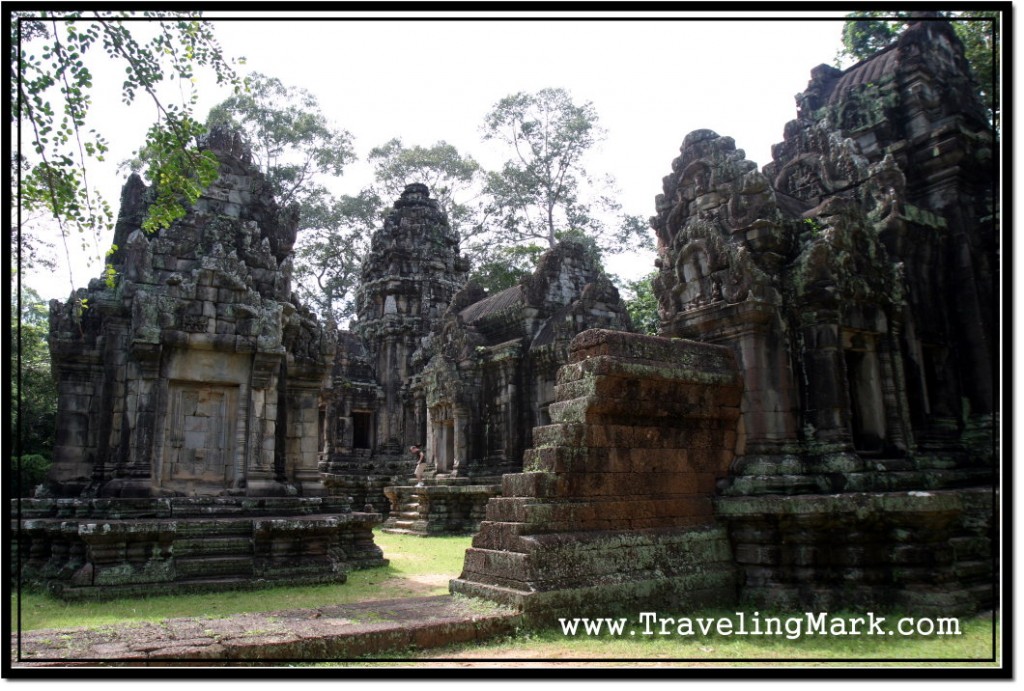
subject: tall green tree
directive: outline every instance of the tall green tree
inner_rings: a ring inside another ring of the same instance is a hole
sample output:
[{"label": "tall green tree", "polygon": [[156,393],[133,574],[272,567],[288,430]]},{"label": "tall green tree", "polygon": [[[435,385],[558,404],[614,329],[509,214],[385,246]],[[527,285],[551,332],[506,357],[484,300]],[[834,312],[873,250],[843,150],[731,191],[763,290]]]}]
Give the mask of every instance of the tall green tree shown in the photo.
[{"label": "tall green tree", "polygon": [[658,314],[658,301],[653,291],[652,284],[658,272],[654,272],[640,279],[626,282],[624,287],[626,295],[624,301],[633,325],[637,332],[652,335],[657,335],[660,327],[660,318]]},{"label": "tall green tree", "polygon": [[[961,10],[957,11],[938,11],[931,14],[949,20],[964,46],[966,59],[970,65],[979,88],[979,96],[989,112],[993,122],[998,126],[999,107],[998,74],[999,43],[998,24],[1002,17],[1003,12],[990,10]],[[851,59],[861,61],[893,42],[920,13],[913,11],[893,11],[862,10],[849,13],[842,29],[842,47],[837,54],[836,63],[840,64]]]},{"label": "tall green tree", "polygon": [[242,132],[250,143],[254,161],[264,174],[282,205],[297,204],[300,212],[299,237],[296,245],[295,290],[322,315],[344,323],[352,314],[354,289],[359,265],[367,244],[368,232],[379,213],[380,201],[372,190],[365,190],[356,196],[334,195],[327,184],[343,174],[346,166],[356,159],[352,134],[334,125],[323,112],[317,98],[305,89],[286,85],[280,79],[253,72],[246,79],[246,88],[211,109],[206,126],[228,125]]},{"label": "tall green tree", "polygon": [[285,85],[280,79],[260,73],[251,73],[245,78],[246,87],[212,108],[206,120],[207,127],[222,124],[232,126],[245,134],[250,144],[255,162],[267,178],[282,205],[321,199],[329,194],[323,184],[325,176],[341,176],[346,166],[354,160],[353,137],[348,131],[334,126],[323,112],[317,98],[305,89]]},{"label": "tall green tree", "polygon": [[485,117],[484,139],[502,144],[510,155],[499,170],[488,174],[486,190],[491,199],[490,214],[496,221],[495,236],[502,246],[538,243],[551,247],[563,238],[575,234],[592,238],[603,252],[616,252],[650,243],[648,233],[637,233],[644,224],[635,218],[619,216],[612,226],[607,219],[619,215],[622,207],[614,200],[610,176],[600,180],[586,168],[587,154],[606,136],[592,102],[576,103],[565,89],[548,88],[534,93],[519,92],[501,99]]},{"label": "tall green tree", "polygon": [[14,432],[5,451],[9,457],[16,456],[20,466],[13,467],[12,477],[21,480],[17,488],[21,497],[29,494],[34,486],[41,482],[52,457],[57,405],[57,389],[52,377],[48,339],[49,330],[48,307],[35,291],[24,287],[19,300],[17,293],[12,293],[11,328],[12,348],[8,350],[14,376],[9,387],[12,395],[11,424]]},{"label": "tall green tree", "polygon": [[[93,67],[96,60],[112,61],[124,67],[121,100],[130,105],[142,94],[155,108],[155,122],[148,132],[145,146],[148,154],[147,177],[160,185],[144,225],[147,230],[165,227],[185,213],[185,204],[193,202],[218,173],[215,159],[198,149],[198,138],[206,129],[193,116],[198,96],[195,86],[200,70],[212,70],[218,84],[228,83],[241,87],[241,81],[217,44],[211,25],[194,12],[62,11],[39,11],[8,14],[10,45],[9,61],[13,77],[10,85],[11,119],[19,125],[24,171],[20,178],[19,199],[23,213],[44,209],[57,224],[67,252],[69,239],[75,234],[85,238],[113,228],[112,209],[88,177],[90,161],[102,161],[109,149],[107,135],[90,116],[94,88]],[[165,98],[161,86],[176,83],[182,96],[179,103]]]},{"label": "tall green tree", "polygon": [[479,209],[473,204],[480,198],[481,166],[470,156],[461,154],[456,147],[441,140],[429,147],[404,145],[400,138],[394,138],[384,144],[373,148],[367,157],[373,168],[376,192],[381,199],[386,200],[397,198],[408,184],[418,182],[427,185],[431,193],[447,216],[452,227],[464,239],[475,233],[479,226]]},{"label": "tall green tree", "polygon": [[315,220],[307,221],[307,228],[300,236],[296,246],[295,274],[297,292],[322,315],[344,326],[355,314],[355,289],[372,232],[380,225],[382,202],[373,190],[367,189],[354,196],[346,195],[321,199],[316,203],[310,203],[304,208],[314,215]]},{"label": "tall green tree", "polygon": [[533,243],[507,246],[482,242],[470,251],[472,263],[469,279],[479,285],[491,294],[495,293],[515,285],[523,278],[533,272],[541,255],[549,247]]}]

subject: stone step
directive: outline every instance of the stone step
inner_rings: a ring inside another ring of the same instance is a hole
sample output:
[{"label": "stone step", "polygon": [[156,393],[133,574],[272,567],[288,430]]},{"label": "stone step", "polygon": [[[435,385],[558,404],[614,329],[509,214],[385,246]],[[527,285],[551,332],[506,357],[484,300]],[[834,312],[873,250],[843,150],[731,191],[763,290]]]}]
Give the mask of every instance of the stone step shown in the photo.
[{"label": "stone step", "polygon": [[987,584],[991,584],[992,578],[993,564],[992,560],[973,560],[971,561],[960,561],[955,564],[954,569],[958,577],[963,581],[973,581],[984,580]]},{"label": "stone step", "polygon": [[998,604],[996,598],[998,594],[994,589],[991,581],[972,585],[966,588],[980,609],[991,608]]},{"label": "stone step", "polygon": [[970,559],[987,560],[991,562],[992,546],[992,542],[990,538],[983,536],[960,536],[950,538],[949,543],[956,553],[958,560],[965,561]]}]

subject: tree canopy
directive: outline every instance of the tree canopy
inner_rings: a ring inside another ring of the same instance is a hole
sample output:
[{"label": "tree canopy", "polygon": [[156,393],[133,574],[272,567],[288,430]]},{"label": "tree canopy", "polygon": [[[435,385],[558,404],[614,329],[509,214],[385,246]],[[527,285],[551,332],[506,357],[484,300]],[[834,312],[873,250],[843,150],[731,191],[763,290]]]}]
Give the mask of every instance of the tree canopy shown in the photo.
[{"label": "tree canopy", "polygon": [[442,209],[448,216],[450,224],[464,239],[475,232],[479,224],[478,212],[471,204],[479,198],[478,183],[482,173],[481,166],[470,156],[461,154],[456,147],[442,140],[429,147],[417,145],[406,147],[400,138],[394,138],[384,144],[371,149],[368,158],[373,167],[376,193],[383,199],[396,199],[408,184],[416,182],[426,184]]},{"label": "tree canopy", "polygon": [[638,332],[650,335],[657,335],[660,327],[660,318],[658,314],[658,301],[653,291],[653,280],[658,276],[656,271],[642,278],[631,281],[627,281],[624,287],[626,295],[624,301],[634,327]]},{"label": "tree canopy", "polygon": [[211,109],[206,121],[208,127],[220,124],[229,125],[245,134],[252,149],[254,160],[272,186],[280,204],[302,203],[328,194],[321,184],[322,176],[341,176],[346,166],[355,159],[352,135],[347,131],[334,126],[324,114],[316,97],[305,89],[285,85],[280,79],[253,72],[245,78],[245,88]]},{"label": "tree canopy", "polygon": [[616,251],[634,239],[635,223],[626,220],[617,234],[603,219],[621,209],[612,197],[612,179],[597,180],[586,168],[586,154],[607,136],[600,126],[597,111],[590,101],[578,105],[565,89],[549,88],[533,93],[518,92],[501,99],[485,117],[484,139],[502,144],[508,156],[501,169],[488,174],[486,191],[490,198],[490,211],[497,223],[496,235],[507,245],[537,242],[553,247],[564,235],[574,232],[594,238],[603,251]]},{"label": "tree canopy", "polygon": [[[113,227],[114,213],[89,177],[91,161],[102,161],[110,151],[106,132],[88,117],[94,90],[90,61],[103,56],[125,66],[122,99],[129,105],[141,97],[155,105],[155,121],[129,167],[145,174],[156,196],[143,227],[149,231],[172,224],[218,174],[216,158],[200,148],[200,138],[213,124],[229,124],[245,133],[255,158],[282,204],[297,203],[300,208],[300,234],[296,246],[295,289],[321,313],[343,323],[352,313],[352,293],[371,232],[380,225],[389,204],[411,181],[427,184],[461,237],[463,250],[476,269],[474,276],[493,291],[509,286],[530,270],[540,252],[564,238],[584,240],[598,255],[651,243],[644,221],[623,214],[614,199],[613,182],[590,171],[585,156],[605,137],[592,102],[576,102],[564,88],[513,94],[499,101],[484,118],[483,139],[503,145],[507,160],[496,170],[485,171],[473,157],[442,140],[429,145],[410,144],[397,137],[371,149],[367,158],[375,179],[358,191],[340,195],[336,181],[356,158],[353,134],[329,122],[313,94],[258,72],[241,79],[218,45],[211,25],[196,12],[81,11],[14,16],[10,60],[18,78],[11,86],[17,107],[11,115],[22,127],[25,155],[11,158],[23,215],[46,213],[57,221],[70,260],[67,239],[78,231],[98,241]],[[232,84],[234,92],[200,121],[196,115],[198,71],[211,70],[219,84]],[[181,103],[167,99],[165,87],[178,83],[183,88]],[[24,242],[24,248],[31,252],[42,243]]]},{"label": "tree canopy", "polygon": [[[529,270],[525,264],[536,256],[541,248],[547,248],[566,238],[584,241],[600,260],[601,254],[650,247],[652,242],[646,223],[640,217],[622,214],[612,176],[598,177],[588,166],[587,156],[606,136],[592,102],[576,103],[566,89],[548,88],[533,93],[519,92],[499,100],[486,115],[483,130],[483,139],[501,145],[507,157],[500,169],[488,172],[485,189],[485,217],[489,223],[488,244],[482,248],[480,278],[512,280]],[[494,288],[504,287],[499,280]]]},{"label": "tree canopy", "polygon": [[295,291],[321,314],[338,322],[346,321],[353,313],[353,290],[369,232],[376,220],[380,200],[368,189],[354,196],[334,194],[325,183],[343,175],[346,167],[356,159],[352,134],[332,123],[324,113],[317,98],[307,90],[284,84],[279,78],[253,72],[245,78],[246,87],[212,108],[206,122],[207,126],[228,125],[243,133],[251,146],[254,162],[265,176],[281,205],[297,204],[299,208],[299,236],[296,246]]}]

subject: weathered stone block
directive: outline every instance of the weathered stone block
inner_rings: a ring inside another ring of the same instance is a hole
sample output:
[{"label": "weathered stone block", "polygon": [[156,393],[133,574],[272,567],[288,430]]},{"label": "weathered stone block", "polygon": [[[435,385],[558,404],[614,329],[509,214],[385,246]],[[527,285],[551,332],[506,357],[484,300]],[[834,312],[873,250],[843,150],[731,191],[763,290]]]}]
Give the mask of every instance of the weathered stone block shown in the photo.
[{"label": "weathered stone block", "polygon": [[[505,497],[492,499],[487,506],[487,518],[467,555],[463,576],[451,584],[454,591],[515,603],[540,617],[579,601],[574,593],[589,592],[603,608],[645,602],[664,591],[657,582],[691,583],[716,602],[734,597],[735,583],[729,545],[721,528],[709,528],[714,523],[711,496],[717,477],[730,464],[735,437],[725,438],[738,417],[738,408],[728,410],[714,394],[717,385],[735,406],[740,401],[729,389],[739,385],[731,353],[721,349],[699,347],[696,354],[667,340],[586,332],[573,340],[574,364],[561,368],[556,393],[559,399],[548,408],[554,424],[533,429],[534,447],[524,454],[524,467],[543,470],[504,477]],[[680,547],[713,530],[716,536],[709,552]],[[656,362],[653,358],[668,351],[685,359],[684,366]],[[682,392],[676,404],[655,405],[674,389]],[[578,356],[589,349],[593,358]],[[695,369],[703,363],[709,372]]]}]

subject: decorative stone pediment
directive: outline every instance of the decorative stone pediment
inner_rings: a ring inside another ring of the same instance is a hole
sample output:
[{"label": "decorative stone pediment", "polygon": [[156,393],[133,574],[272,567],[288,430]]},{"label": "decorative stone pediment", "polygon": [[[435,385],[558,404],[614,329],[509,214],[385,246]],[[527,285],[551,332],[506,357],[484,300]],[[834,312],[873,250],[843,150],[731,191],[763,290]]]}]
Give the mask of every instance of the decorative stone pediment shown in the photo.
[{"label": "decorative stone pediment", "polygon": [[659,298],[659,308],[663,321],[669,321],[678,313],[715,304],[733,304],[750,299],[775,302],[779,299],[774,279],[757,264],[751,251],[745,243],[727,241],[718,225],[697,221],[676,235],[661,264],[661,271],[654,281],[655,291]]},{"label": "decorative stone pediment", "polygon": [[735,148],[735,142],[710,130],[698,130],[687,135],[680,150],[680,156],[672,162],[673,173],[663,179],[663,193],[657,197],[658,215],[651,220],[659,240],[659,247],[668,247],[677,233],[694,220],[718,221],[731,231],[744,230],[759,220],[773,220],[778,216],[774,195],[767,180],[756,169],[754,162],[746,160],[743,151]]}]

